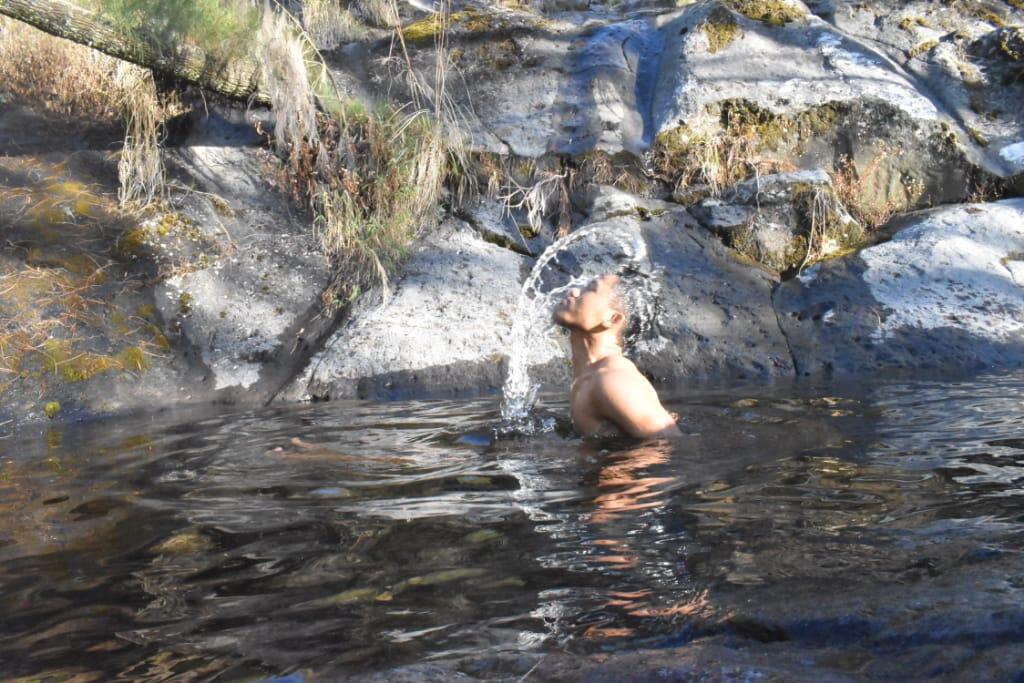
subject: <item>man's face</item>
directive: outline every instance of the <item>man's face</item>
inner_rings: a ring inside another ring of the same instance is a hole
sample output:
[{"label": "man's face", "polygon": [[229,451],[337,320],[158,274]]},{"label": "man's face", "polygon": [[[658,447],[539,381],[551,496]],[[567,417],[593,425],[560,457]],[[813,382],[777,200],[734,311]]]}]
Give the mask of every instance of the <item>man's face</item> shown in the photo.
[{"label": "man's face", "polygon": [[623,319],[615,288],[620,279],[615,275],[605,275],[590,281],[585,287],[571,289],[565,299],[560,302],[553,313],[554,322],[564,327],[586,331],[591,331],[609,328],[621,323]]}]

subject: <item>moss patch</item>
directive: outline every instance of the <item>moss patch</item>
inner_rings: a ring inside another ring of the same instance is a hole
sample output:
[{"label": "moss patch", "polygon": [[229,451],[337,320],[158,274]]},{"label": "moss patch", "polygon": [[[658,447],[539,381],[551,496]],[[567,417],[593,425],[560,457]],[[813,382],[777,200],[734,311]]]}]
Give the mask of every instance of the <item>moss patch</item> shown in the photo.
[{"label": "moss patch", "polygon": [[59,413],[61,409],[60,403],[55,401],[51,401],[46,403],[43,408],[43,411],[47,418],[52,420]]},{"label": "moss patch", "polygon": [[1024,28],[1014,28],[1005,30],[999,32],[999,50],[1002,55],[1011,61],[1016,62],[1020,62],[1024,61]]},{"label": "moss patch", "polygon": [[699,27],[708,42],[708,52],[713,54],[723,49],[733,42],[742,32],[732,13],[720,6],[716,6],[709,14],[707,18]]},{"label": "moss patch", "polygon": [[924,17],[916,16],[911,17],[907,16],[898,23],[898,28],[905,31],[909,31],[916,26],[927,27],[931,27],[932,25],[928,19]]},{"label": "moss patch", "polygon": [[929,40],[923,41],[914,46],[906,52],[908,58],[912,59],[921,55],[929,52],[939,45],[939,41],[936,39],[931,39]]},{"label": "moss patch", "polygon": [[[465,33],[474,34],[485,33],[508,28],[508,22],[504,17],[494,14],[485,13],[475,9],[469,9],[452,13],[448,17],[449,30]],[[432,41],[440,33],[443,24],[441,14],[435,14],[430,17],[411,23],[401,29],[403,39],[410,44],[419,45]]]},{"label": "moss patch", "polygon": [[806,15],[804,10],[783,0],[726,0],[726,4],[736,11],[751,19],[763,22],[773,26],[780,26],[798,20],[804,19]]}]

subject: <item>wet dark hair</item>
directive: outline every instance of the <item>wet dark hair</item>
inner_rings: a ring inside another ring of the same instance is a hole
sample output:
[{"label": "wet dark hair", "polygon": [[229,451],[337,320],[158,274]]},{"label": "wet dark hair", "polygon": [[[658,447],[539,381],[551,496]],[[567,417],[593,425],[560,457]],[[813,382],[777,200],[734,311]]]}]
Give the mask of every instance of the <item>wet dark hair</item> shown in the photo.
[{"label": "wet dark hair", "polygon": [[621,341],[624,353],[629,353],[634,350],[640,342],[657,336],[656,324],[661,312],[661,304],[655,279],[656,273],[643,270],[635,265],[630,264],[624,266],[612,273],[620,278],[614,286],[614,290],[619,307],[626,321],[621,333]]}]

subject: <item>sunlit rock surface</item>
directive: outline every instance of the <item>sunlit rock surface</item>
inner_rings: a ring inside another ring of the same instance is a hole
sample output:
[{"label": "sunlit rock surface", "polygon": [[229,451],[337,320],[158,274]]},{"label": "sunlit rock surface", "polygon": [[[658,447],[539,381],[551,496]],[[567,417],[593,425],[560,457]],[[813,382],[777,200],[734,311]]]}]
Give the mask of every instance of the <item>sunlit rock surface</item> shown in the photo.
[{"label": "sunlit rock surface", "polygon": [[451,219],[425,235],[398,277],[394,279],[385,302],[371,294],[356,304],[345,323],[285,393],[286,398],[316,397],[329,398],[473,393],[498,389],[502,383],[506,356],[510,352],[512,323],[521,282],[529,267],[528,258],[486,241],[465,222]]},{"label": "sunlit rock surface", "polygon": [[980,371],[1024,365],[1024,228],[1024,199],[1014,199],[988,204],[945,207],[909,216],[890,241],[865,249],[855,256],[814,266],[781,287],[775,297],[780,320],[792,349],[798,374],[855,373],[900,369]]}]

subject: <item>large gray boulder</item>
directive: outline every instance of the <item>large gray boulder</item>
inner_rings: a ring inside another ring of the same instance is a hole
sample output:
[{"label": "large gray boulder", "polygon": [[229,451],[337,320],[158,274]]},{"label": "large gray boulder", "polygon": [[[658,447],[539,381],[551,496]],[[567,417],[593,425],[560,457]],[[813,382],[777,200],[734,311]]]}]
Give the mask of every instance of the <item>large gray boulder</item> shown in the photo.
[{"label": "large gray boulder", "polygon": [[171,337],[178,339],[204,371],[203,383],[195,390],[225,400],[257,400],[269,398],[305,364],[312,349],[329,330],[330,316],[325,316],[322,295],[331,281],[331,267],[306,219],[288,213],[285,201],[266,181],[267,160],[251,125],[214,115],[198,121],[182,145],[169,151],[168,159],[179,180],[200,191],[177,196],[175,222],[142,227],[145,246],[165,274],[155,286],[156,305]]},{"label": "large gray boulder", "polygon": [[498,389],[502,384],[520,284],[528,271],[531,260],[511,250],[484,240],[469,224],[451,218],[423,237],[382,302],[379,293],[366,295],[354,305],[346,321],[320,353],[313,357],[307,369],[285,391],[282,398],[374,398],[474,393]]},{"label": "large gray boulder", "polygon": [[[484,239],[469,225],[451,218],[422,240],[385,301],[371,295],[356,304],[340,329],[302,375],[282,394],[282,398],[378,398],[433,395],[462,395],[499,390],[504,380],[508,356],[513,351],[513,324],[521,286],[534,261]],[[643,212],[615,214],[577,229],[642,239],[659,280],[661,312],[655,334],[637,349],[635,359],[639,367],[660,383],[726,379],[764,379],[792,374],[792,362],[772,306],[772,291],[779,277],[744,261],[678,207],[667,210],[648,201]],[[533,378],[552,387],[566,387],[568,356],[560,337],[553,331],[548,338],[527,340]],[[589,248],[599,248],[585,243],[574,248],[577,258],[586,259]]]},{"label": "large gray boulder", "polygon": [[651,261],[660,272],[662,310],[657,326],[662,340],[641,351],[636,358],[637,365],[658,382],[679,383],[694,380],[731,379],[765,379],[792,374],[792,361],[772,307],[772,292],[778,281],[778,276],[741,259],[684,211],[674,211],[651,217],[647,220],[632,219],[647,243]]},{"label": "large gray boulder", "polygon": [[880,370],[980,371],[1024,366],[1024,215],[1024,198],[986,204],[946,207],[909,216],[892,240],[863,250],[858,255],[812,267],[780,288],[775,303],[799,374],[865,374]]},{"label": "large gray boulder", "polygon": [[1024,94],[1024,7],[1011,2],[960,2],[938,3],[921,0],[907,0],[897,3],[880,0],[861,2],[830,0],[813,4],[813,8],[842,32],[884,55],[896,65],[917,88],[931,97],[956,121],[963,142],[980,164],[1000,175],[1012,175],[1024,172],[1024,157],[1018,161],[1013,146],[1024,141],[1024,125],[1019,104]]}]

